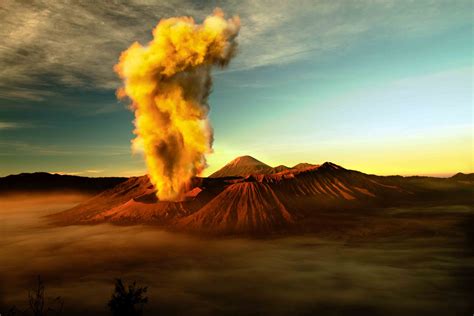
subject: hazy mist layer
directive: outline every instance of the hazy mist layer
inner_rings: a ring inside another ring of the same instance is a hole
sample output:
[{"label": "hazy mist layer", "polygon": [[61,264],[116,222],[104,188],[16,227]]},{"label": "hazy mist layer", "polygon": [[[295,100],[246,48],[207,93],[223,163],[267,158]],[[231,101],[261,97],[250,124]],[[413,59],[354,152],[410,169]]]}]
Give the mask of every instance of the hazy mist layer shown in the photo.
[{"label": "hazy mist layer", "polygon": [[[438,236],[426,237],[410,237],[370,240],[326,240],[312,236],[293,237],[262,240],[240,239],[205,239],[165,232],[152,227],[137,226],[125,227],[107,225],[56,227],[48,226],[41,216],[65,209],[83,200],[84,196],[67,195],[43,197],[14,197],[0,199],[0,313],[12,305],[22,308],[26,307],[28,289],[32,286],[36,275],[41,274],[45,282],[47,295],[51,297],[62,296],[65,302],[64,311],[68,315],[108,314],[107,303],[113,288],[113,278],[120,277],[149,287],[149,302],[145,309],[145,315],[152,315],[162,312],[167,315],[337,315],[440,315],[472,313],[472,285],[474,280],[472,251],[466,239],[462,222],[454,222],[450,232],[440,231]],[[472,207],[454,206],[445,209],[448,214],[458,214],[461,218],[473,213]],[[432,214],[439,214],[441,209],[437,208]],[[428,208],[423,216],[431,216]],[[392,214],[406,214],[401,210]]]}]

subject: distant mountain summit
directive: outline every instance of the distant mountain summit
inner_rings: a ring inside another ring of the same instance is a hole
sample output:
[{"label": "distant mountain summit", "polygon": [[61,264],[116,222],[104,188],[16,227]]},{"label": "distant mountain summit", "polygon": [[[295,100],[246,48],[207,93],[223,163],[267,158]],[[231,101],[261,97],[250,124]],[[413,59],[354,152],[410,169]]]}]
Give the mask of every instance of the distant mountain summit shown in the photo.
[{"label": "distant mountain summit", "polygon": [[270,174],[274,173],[274,169],[270,166],[248,155],[238,157],[233,160],[227,164],[222,168],[209,176],[212,178],[229,177],[245,177],[254,174]]},{"label": "distant mountain summit", "polygon": [[452,176],[451,179],[458,180],[458,181],[462,181],[473,182],[474,180],[474,175],[473,173],[469,174],[465,174],[460,172]]},{"label": "distant mountain summit", "polygon": [[278,166],[273,168],[273,173],[277,173],[281,172],[292,169],[284,165],[280,165]]},{"label": "distant mountain summit", "polygon": [[319,165],[312,164],[308,163],[300,163],[292,167],[288,167],[284,165],[279,165],[275,167],[272,167],[260,161],[249,155],[238,157],[233,160],[227,164],[222,168],[209,176],[211,178],[240,177],[247,177],[253,175],[269,175],[273,174],[298,172],[304,170],[315,169],[319,167]]},{"label": "distant mountain summit", "polygon": [[298,164],[292,167],[291,169],[295,169],[299,170],[311,168],[315,167],[319,167],[319,165],[312,164],[308,163],[298,163]]}]

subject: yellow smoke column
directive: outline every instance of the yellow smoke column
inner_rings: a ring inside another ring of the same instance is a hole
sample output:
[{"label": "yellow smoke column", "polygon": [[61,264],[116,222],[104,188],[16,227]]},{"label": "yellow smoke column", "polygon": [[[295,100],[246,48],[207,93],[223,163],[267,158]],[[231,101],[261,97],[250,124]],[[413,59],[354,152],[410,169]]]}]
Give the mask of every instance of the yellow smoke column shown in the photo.
[{"label": "yellow smoke column", "polygon": [[136,42],[121,54],[119,63],[113,68],[124,81],[124,86],[117,91],[118,98],[128,96],[132,101],[131,107],[135,114],[135,138],[132,142],[132,148],[143,148],[150,179],[157,191],[157,195],[160,200],[181,200],[193,177],[200,174],[206,166],[205,155],[212,151],[213,133],[208,117],[209,108],[207,101],[212,84],[210,73],[212,65],[226,66],[235,53],[237,45],[235,40],[240,28],[240,19],[236,17],[226,20],[223,12],[217,8],[212,15],[206,18],[202,24],[196,24],[191,17],[180,17],[161,20],[153,31],[153,40],[145,47]]}]

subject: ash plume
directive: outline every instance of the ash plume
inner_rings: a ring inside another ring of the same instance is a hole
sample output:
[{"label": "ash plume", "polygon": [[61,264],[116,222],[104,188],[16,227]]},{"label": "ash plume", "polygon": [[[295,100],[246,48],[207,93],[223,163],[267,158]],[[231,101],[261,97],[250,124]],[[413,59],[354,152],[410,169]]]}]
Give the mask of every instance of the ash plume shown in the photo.
[{"label": "ash plume", "polygon": [[213,13],[204,20],[202,24],[196,24],[191,17],[178,17],[161,20],[153,31],[153,40],[145,47],[136,42],[121,54],[119,62],[114,68],[125,84],[116,91],[119,98],[127,96],[132,100],[131,108],[135,115],[135,138],[132,142],[132,149],[143,149],[150,179],[157,191],[157,197],[161,200],[181,200],[193,177],[200,174],[206,166],[205,155],[212,151],[213,132],[208,118],[209,106],[207,101],[212,84],[210,71],[213,66],[225,67],[235,54],[237,46],[236,38],[240,28],[240,21],[237,16],[226,20],[222,10],[216,8]]}]

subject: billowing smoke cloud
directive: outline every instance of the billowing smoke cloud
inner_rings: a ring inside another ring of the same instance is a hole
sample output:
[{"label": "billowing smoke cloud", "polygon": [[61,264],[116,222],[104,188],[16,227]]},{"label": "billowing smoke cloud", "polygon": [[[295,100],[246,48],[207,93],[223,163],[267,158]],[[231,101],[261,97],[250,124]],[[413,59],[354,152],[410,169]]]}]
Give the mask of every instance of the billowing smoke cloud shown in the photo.
[{"label": "billowing smoke cloud", "polygon": [[143,148],[150,178],[157,191],[157,195],[160,200],[178,200],[182,199],[192,177],[200,174],[206,166],[205,155],[212,150],[213,133],[208,119],[209,107],[207,101],[212,84],[210,72],[212,66],[226,66],[235,53],[237,45],[235,40],[240,28],[240,19],[236,17],[226,20],[223,12],[217,8],[212,15],[206,18],[202,24],[196,24],[191,17],[180,17],[161,20],[153,32],[153,40],[145,47],[136,42],[123,52],[115,70],[124,81],[124,86],[117,91],[119,97],[128,96],[132,101],[132,108],[135,114],[135,137],[132,148]]}]

